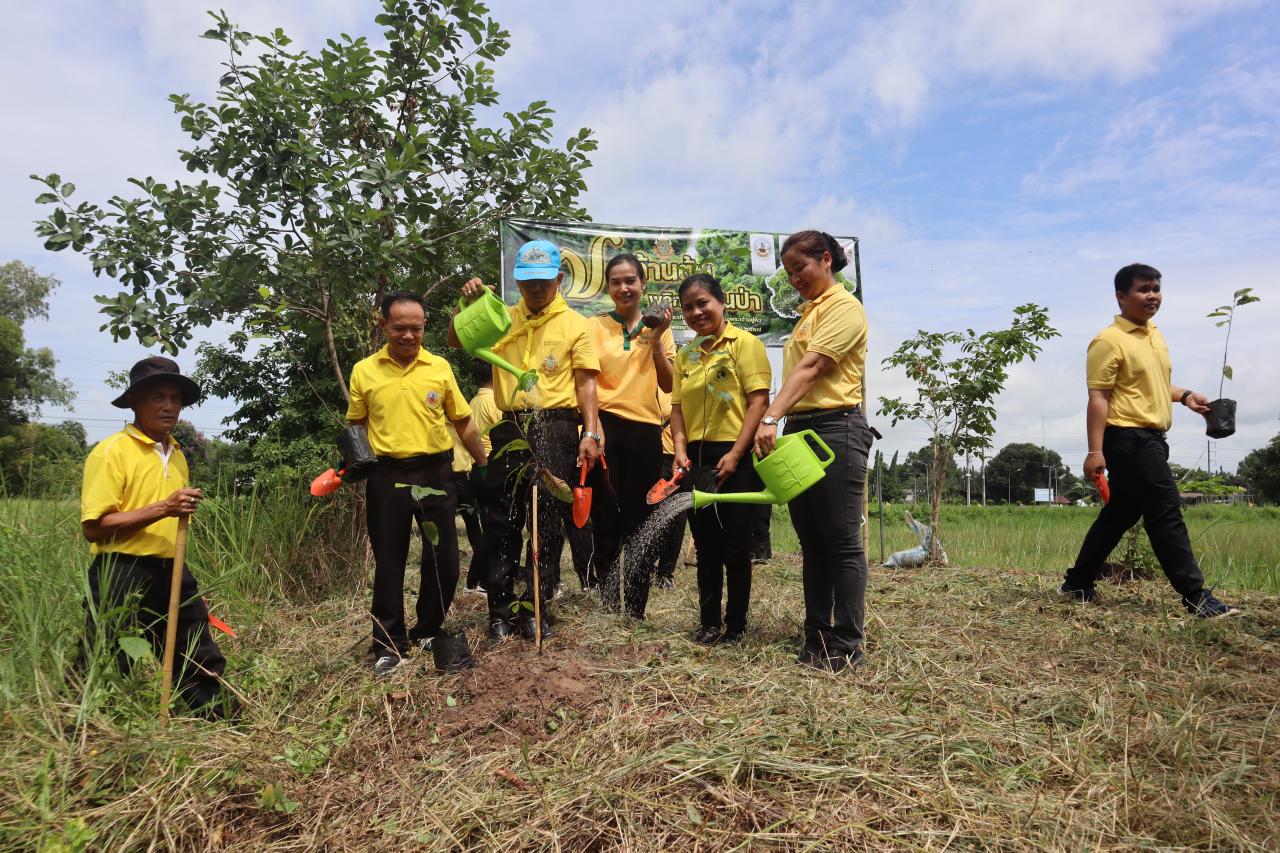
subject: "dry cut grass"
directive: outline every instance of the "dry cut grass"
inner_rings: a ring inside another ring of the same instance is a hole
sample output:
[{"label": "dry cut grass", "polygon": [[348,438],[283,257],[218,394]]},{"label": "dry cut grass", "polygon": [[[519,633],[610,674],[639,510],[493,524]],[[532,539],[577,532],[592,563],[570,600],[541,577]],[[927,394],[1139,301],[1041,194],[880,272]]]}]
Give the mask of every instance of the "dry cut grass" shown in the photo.
[{"label": "dry cut grass", "polygon": [[[557,604],[561,630],[541,657],[519,640],[480,654],[478,669],[442,678],[419,656],[382,683],[368,676],[365,602],[355,599],[273,613],[241,634],[229,672],[254,706],[240,731],[180,720],[167,731],[147,721],[95,717],[77,728],[74,706],[50,702],[8,712],[0,782],[0,840],[13,847],[85,843],[101,849],[278,850],[344,849],[569,850],[1096,849],[1171,848],[1273,850],[1280,846],[1279,610],[1275,596],[1232,594],[1248,614],[1208,624],[1183,617],[1163,582],[1105,590],[1104,606],[1084,608],[1055,601],[1050,577],[1015,571],[948,570],[872,575],[867,664],[856,673],[816,674],[794,664],[800,607],[797,564],[790,556],[757,571],[749,642],[744,647],[703,649],[686,639],[695,615],[692,573],[686,570],[676,591],[655,593],[648,624],[624,624],[576,592]],[[454,618],[477,640],[483,624],[483,600],[466,597]]]}]

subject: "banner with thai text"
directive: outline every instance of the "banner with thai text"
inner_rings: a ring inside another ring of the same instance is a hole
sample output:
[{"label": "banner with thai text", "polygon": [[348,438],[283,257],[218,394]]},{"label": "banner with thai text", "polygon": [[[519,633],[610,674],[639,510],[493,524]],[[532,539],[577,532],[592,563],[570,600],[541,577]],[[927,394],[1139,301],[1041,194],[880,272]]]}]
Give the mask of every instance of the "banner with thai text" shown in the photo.
[{"label": "banner with thai text", "polygon": [[[708,273],[719,279],[727,295],[726,312],[730,322],[759,336],[766,345],[781,346],[799,318],[800,298],[781,267],[780,250],[787,234],[718,229],[630,226],[506,219],[501,221],[502,295],[509,304],[519,300],[519,289],[512,275],[517,248],[526,241],[537,239],[549,240],[560,247],[565,278],[560,289],[570,306],[586,317],[613,309],[605,288],[604,269],[611,257],[629,251],[644,263],[647,279],[646,298],[668,302],[676,311],[672,329],[680,343],[692,337],[682,318],[676,298],[677,287],[689,274]],[[849,264],[836,279],[862,300],[857,237],[836,237],[849,257]]]}]

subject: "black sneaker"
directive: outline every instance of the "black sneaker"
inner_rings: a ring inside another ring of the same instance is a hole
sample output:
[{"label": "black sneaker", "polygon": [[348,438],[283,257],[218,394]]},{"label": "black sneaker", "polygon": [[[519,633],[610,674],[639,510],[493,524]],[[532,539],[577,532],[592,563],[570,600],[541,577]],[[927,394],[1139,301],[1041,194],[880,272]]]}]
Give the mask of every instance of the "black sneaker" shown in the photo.
[{"label": "black sneaker", "polygon": [[722,636],[719,641],[721,645],[737,645],[743,642],[745,635],[745,629],[728,628]]},{"label": "black sneaker", "polygon": [[1239,609],[1226,604],[1214,596],[1210,590],[1203,590],[1191,597],[1182,599],[1184,606],[1191,614],[1203,619],[1216,619],[1236,615],[1240,613]]},{"label": "black sneaker", "polygon": [[375,677],[383,677],[391,673],[404,663],[404,658],[397,654],[384,654],[377,659],[374,665],[373,670]]},{"label": "black sneaker", "polygon": [[720,640],[722,633],[722,628],[718,626],[703,626],[695,633],[694,642],[703,645],[714,645]]},{"label": "black sneaker", "polygon": [[1065,581],[1057,588],[1057,594],[1063,597],[1070,598],[1082,603],[1096,603],[1098,600],[1098,595],[1094,587],[1080,587]]},{"label": "black sneaker", "polygon": [[431,652],[435,638],[434,636],[426,636],[428,637],[412,638],[410,641],[413,648],[418,652],[427,653]]},{"label": "black sneaker", "polygon": [[660,590],[668,590],[675,589],[674,577],[664,576],[658,576],[654,582],[654,588]]}]

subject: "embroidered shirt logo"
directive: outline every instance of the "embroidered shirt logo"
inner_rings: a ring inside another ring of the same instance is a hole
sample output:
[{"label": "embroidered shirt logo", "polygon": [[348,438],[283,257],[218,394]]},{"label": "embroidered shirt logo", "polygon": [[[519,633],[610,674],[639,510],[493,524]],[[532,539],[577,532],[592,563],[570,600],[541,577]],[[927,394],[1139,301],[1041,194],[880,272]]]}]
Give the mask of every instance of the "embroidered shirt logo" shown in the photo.
[{"label": "embroidered shirt logo", "polygon": [[793,335],[796,340],[800,342],[803,342],[807,340],[809,336],[809,324],[805,322],[797,326],[794,330]]},{"label": "embroidered shirt logo", "polygon": [[554,373],[559,366],[559,362],[553,354],[548,354],[544,359],[542,363],[542,368],[545,373]]},{"label": "embroidered shirt logo", "polygon": [[439,391],[434,389],[427,392],[425,399],[426,405],[430,408],[435,409],[439,408],[441,400],[441,395]]}]

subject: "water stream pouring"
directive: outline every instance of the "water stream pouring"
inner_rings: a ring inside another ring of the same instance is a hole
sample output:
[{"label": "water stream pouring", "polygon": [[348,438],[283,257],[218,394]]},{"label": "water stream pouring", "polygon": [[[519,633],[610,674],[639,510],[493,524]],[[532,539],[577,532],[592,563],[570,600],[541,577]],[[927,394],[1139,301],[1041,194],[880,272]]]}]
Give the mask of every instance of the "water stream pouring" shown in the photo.
[{"label": "water stream pouring", "polygon": [[[812,429],[779,437],[774,451],[762,458],[752,458],[756,472],[764,483],[766,489],[757,492],[715,493],[693,491],[693,506],[695,510],[714,503],[780,504],[789,502],[825,477],[825,470],[835,459],[834,453]],[[810,441],[822,450],[826,458],[820,458],[811,446]]]},{"label": "water stream pouring", "polygon": [[535,370],[521,370],[494,353],[490,349],[507,334],[511,326],[511,319],[506,306],[491,290],[485,288],[483,293],[468,306],[463,298],[459,302],[459,311],[453,321],[454,331],[462,347],[466,352],[516,376],[519,390],[527,392],[537,383],[538,376]]}]

